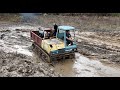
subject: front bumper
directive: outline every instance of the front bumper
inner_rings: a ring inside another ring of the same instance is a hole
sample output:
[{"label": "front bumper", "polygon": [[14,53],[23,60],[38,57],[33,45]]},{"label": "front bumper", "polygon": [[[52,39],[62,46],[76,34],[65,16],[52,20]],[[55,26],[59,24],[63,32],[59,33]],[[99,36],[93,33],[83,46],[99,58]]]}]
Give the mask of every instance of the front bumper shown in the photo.
[{"label": "front bumper", "polygon": [[55,53],[50,53],[50,55],[51,59],[55,59],[55,60],[59,59],[72,58],[75,56],[75,52],[73,51],[66,51],[62,53],[57,53],[59,52]]}]

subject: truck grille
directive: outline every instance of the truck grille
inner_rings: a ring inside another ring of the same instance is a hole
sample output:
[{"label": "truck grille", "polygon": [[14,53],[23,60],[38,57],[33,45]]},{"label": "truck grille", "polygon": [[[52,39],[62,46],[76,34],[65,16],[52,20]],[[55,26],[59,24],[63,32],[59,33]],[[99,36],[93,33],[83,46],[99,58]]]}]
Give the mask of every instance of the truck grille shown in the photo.
[{"label": "truck grille", "polygon": [[64,53],[66,51],[63,49],[58,49],[58,53]]}]

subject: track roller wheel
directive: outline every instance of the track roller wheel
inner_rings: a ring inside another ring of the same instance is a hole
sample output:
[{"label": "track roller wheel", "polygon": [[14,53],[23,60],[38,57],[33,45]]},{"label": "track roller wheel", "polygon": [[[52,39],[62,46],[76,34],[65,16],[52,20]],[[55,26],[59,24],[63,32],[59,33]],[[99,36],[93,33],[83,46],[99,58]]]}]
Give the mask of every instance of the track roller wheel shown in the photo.
[{"label": "track roller wheel", "polygon": [[49,63],[51,62],[50,57],[44,54],[42,54],[41,57],[42,60]]}]

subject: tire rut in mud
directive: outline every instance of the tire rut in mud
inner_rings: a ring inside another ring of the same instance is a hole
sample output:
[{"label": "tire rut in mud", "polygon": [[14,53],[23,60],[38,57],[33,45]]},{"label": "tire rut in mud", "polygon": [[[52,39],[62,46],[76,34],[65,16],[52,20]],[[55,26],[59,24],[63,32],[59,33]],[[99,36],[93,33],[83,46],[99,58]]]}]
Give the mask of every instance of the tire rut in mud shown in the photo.
[{"label": "tire rut in mud", "polygon": [[83,42],[78,43],[79,47],[78,46],[78,51],[82,54],[88,57],[96,57],[98,59],[108,59],[110,61],[118,63],[120,62],[120,56],[119,58],[120,54],[120,49],[118,46],[116,50],[111,48],[106,47],[106,45],[101,45],[89,44],[89,42],[81,41]]}]

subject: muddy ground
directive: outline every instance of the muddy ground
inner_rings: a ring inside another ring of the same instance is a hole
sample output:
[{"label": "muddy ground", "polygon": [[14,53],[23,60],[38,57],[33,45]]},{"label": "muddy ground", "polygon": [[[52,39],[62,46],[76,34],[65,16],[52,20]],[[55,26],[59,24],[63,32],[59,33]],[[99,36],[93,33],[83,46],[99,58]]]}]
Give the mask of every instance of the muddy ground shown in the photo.
[{"label": "muddy ground", "polygon": [[0,33],[2,37],[0,40],[0,76],[3,77],[35,77],[57,77],[61,75],[59,74],[54,72],[54,69],[50,67],[47,63],[41,62],[38,60],[37,59],[32,50],[31,45],[32,43],[30,39],[30,31],[33,27],[26,26],[20,25],[21,26],[8,25],[8,27],[6,26],[7,29],[4,29],[0,31],[2,33]]},{"label": "muddy ground", "polygon": [[[0,22],[0,76],[3,77],[10,77],[14,76],[23,77],[56,77],[61,76],[74,77],[95,77],[99,76],[101,77],[108,76],[106,77],[116,76],[120,77],[120,66],[119,68],[120,60],[120,18],[118,17],[108,17],[102,16],[104,17],[90,16],[91,17],[85,16],[70,16],[50,15],[39,15],[41,16],[36,16],[35,18],[24,20],[19,16],[8,16],[11,18],[15,18],[13,19],[3,20],[3,18]],[[53,27],[53,26],[54,21],[55,22],[59,25],[70,25],[76,27],[76,37],[78,40],[77,44],[78,46],[78,53],[75,54],[76,58],[72,60],[68,60],[62,61],[64,60],[54,62],[54,67],[40,60],[40,59],[32,49],[31,46],[32,43],[30,39],[30,30],[37,30],[39,26],[48,27]]]}]

